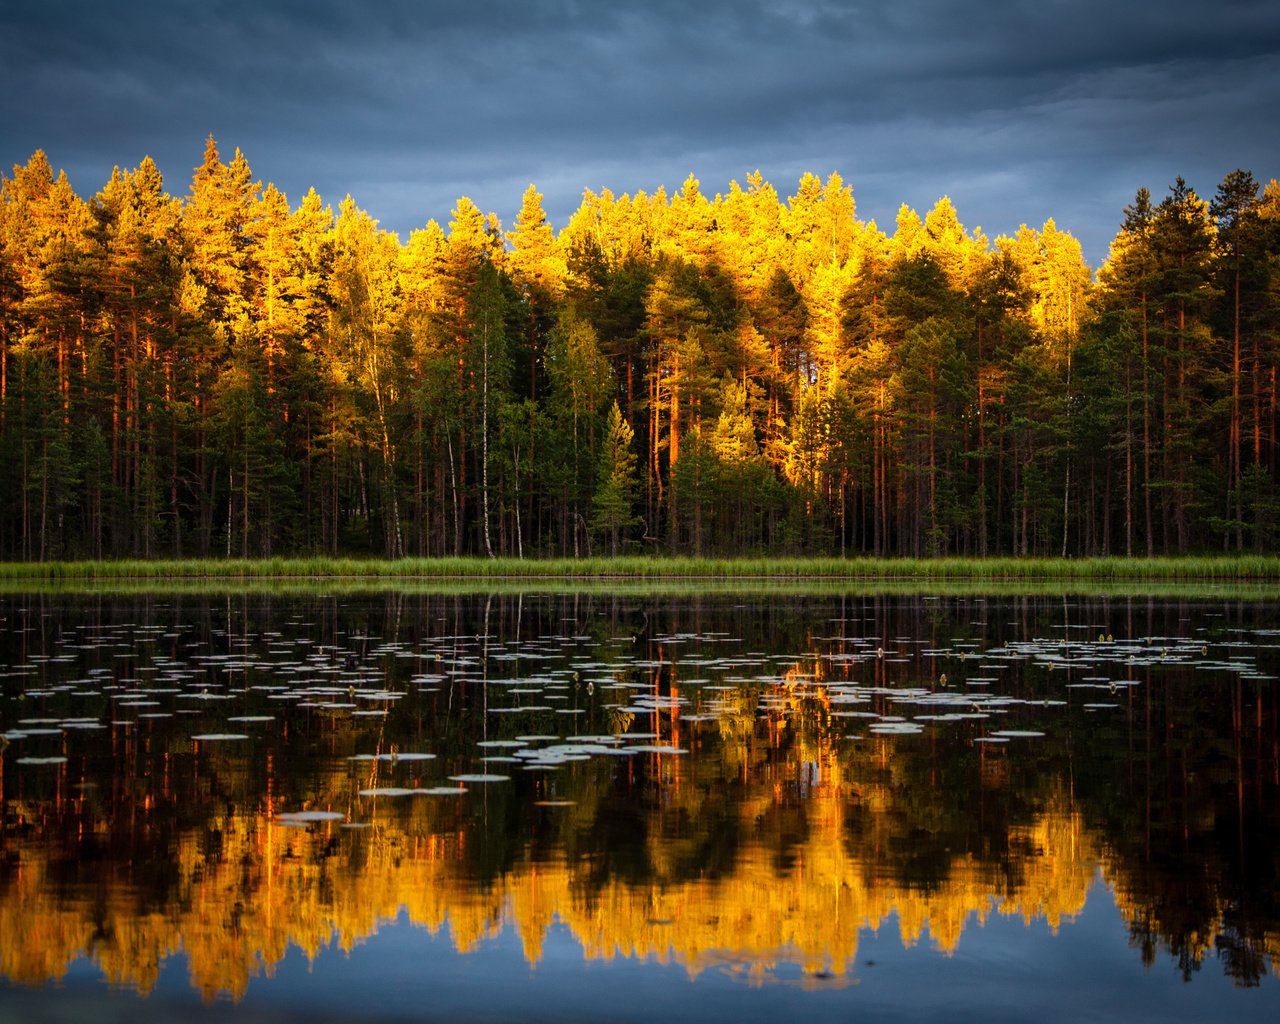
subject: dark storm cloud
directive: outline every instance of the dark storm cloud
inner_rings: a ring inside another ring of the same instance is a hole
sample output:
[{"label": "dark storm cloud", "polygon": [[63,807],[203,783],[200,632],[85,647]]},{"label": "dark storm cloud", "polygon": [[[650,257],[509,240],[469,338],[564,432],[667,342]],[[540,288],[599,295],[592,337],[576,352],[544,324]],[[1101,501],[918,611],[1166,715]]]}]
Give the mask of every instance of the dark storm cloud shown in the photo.
[{"label": "dark storm cloud", "polygon": [[692,171],[710,194],[759,168],[785,197],[803,172],[840,172],[853,186],[861,214],[889,229],[900,201],[924,210],[949,193],[964,220],[995,235],[1051,216],[1081,237],[1092,262],[1102,258],[1123,206],[1141,184],[1160,194],[1178,173],[1208,196],[1226,171],[1244,165],[1263,180],[1277,174],[1274,111],[1280,98],[1280,11],[1265,3],[1122,3],[998,0],[966,5],[929,0],[864,3],[770,0],[635,3],[471,0],[467,3],[222,2],[218,3],[8,3],[0,14],[1,160],[11,165],[42,146],[84,195],[98,189],[114,164],[135,165],[146,153],[156,157],[174,193],[184,193],[209,131],[227,151],[243,148],[256,174],[283,187],[294,201],[312,184],[330,202],[349,192],[387,226],[403,233],[433,217],[443,222],[462,193],[510,221],[526,183],[537,182],[553,220],[561,225],[587,187],[618,192],[676,186]]}]

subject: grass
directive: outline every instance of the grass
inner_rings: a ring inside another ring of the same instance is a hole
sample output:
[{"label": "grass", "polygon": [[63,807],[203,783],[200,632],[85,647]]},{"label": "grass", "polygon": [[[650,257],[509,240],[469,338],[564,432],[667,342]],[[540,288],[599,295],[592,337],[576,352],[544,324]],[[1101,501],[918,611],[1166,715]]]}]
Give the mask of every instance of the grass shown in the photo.
[{"label": "grass", "polygon": [[1012,557],[907,559],[885,558],[764,558],[632,557],[577,559],[505,559],[455,558],[386,560],[326,557],[250,559],[128,560],[89,562],[0,562],[0,580],[38,584],[60,581],[150,580],[154,581],[352,579],[376,581],[553,580],[578,581],[708,580],[847,581],[1074,581],[1078,582],[1157,581],[1280,582],[1280,557],[1249,555],[1145,558],[1022,558]]}]

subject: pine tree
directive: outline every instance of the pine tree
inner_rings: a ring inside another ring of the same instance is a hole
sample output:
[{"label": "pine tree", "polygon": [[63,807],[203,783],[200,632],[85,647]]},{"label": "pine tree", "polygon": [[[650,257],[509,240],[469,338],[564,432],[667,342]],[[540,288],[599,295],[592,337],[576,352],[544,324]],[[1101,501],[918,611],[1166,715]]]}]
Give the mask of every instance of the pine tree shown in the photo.
[{"label": "pine tree", "polygon": [[399,244],[395,236],[379,230],[375,221],[348,197],[342,202],[335,228],[335,253],[332,279],[334,351],[364,413],[368,435],[362,440],[381,455],[381,501],[378,509],[385,518],[381,537],[384,553],[391,558],[405,553],[396,476],[404,367],[404,337],[400,329],[400,299],[396,278]]},{"label": "pine tree", "polygon": [[761,300],[775,272],[781,272],[785,233],[781,225],[782,209],[776,190],[756,171],[747,177],[747,190],[743,190],[735,180],[730,183],[730,191],[717,206],[717,216],[724,239],[721,249],[722,259],[744,301],[752,308]]},{"label": "pine tree", "polygon": [[688,261],[701,269],[718,260],[721,241],[714,207],[701,192],[699,182],[691,173],[683,184],[681,191],[673,196],[664,217],[661,248],[662,252],[677,259]]},{"label": "pine tree", "polygon": [[542,206],[543,197],[531,183],[524,194],[514,228],[505,236],[510,247],[509,270],[517,286],[526,293],[526,299],[539,307],[549,306],[563,292],[566,264],[557,241]]},{"label": "pine tree", "polygon": [[[1131,324],[1130,333],[1135,340],[1141,395],[1141,483],[1144,541],[1147,557],[1153,556],[1155,549],[1155,524],[1153,510],[1153,453],[1156,445],[1152,365],[1152,292],[1155,280],[1155,259],[1152,242],[1154,214],[1149,190],[1143,186],[1136,193],[1134,202],[1124,209],[1125,216],[1120,232],[1113,241],[1108,261],[1098,273],[1105,302]],[[1126,375],[1132,377],[1132,359],[1126,362]]]},{"label": "pine tree", "polygon": [[1243,548],[1242,467],[1242,416],[1241,412],[1242,344],[1246,332],[1252,337],[1253,425],[1253,465],[1260,465],[1261,455],[1259,383],[1260,379],[1258,331],[1249,329],[1259,287],[1266,279],[1260,224],[1256,211],[1258,185],[1249,172],[1238,169],[1224,177],[1209,210],[1217,225],[1216,245],[1220,256],[1219,272],[1223,293],[1230,311],[1227,317],[1231,342],[1231,391],[1228,438],[1228,472],[1230,489],[1235,498],[1234,508],[1228,514],[1235,522],[1235,542],[1237,549]]},{"label": "pine tree", "polygon": [[581,528],[586,524],[587,500],[592,488],[603,407],[614,385],[609,365],[600,348],[596,331],[589,322],[566,316],[548,342],[546,365],[549,388],[545,403],[547,436],[538,448],[539,476],[546,484],[558,519],[562,550],[572,549],[576,557],[580,550]]},{"label": "pine tree", "polygon": [[511,290],[509,281],[492,262],[480,264],[477,278],[467,302],[472,324],[465,363],[471,367],[471,387],[473,412],[472,432],[479,440],[476,477],[480,487],[481,538],[484,553],[491,558],[496,554],[491,531],[491,504],[494,436],[504,407],[511,401],[511,322],[518,300]]},{"label": "pine tree", "polygon": [[1186,554],[1191,542],[1193,489],[1189,468],[1200,460],[1202,443],[1206,440],[1204,387],[1209,381],[1208,366],[1211,344],[1208,316],[1217,293],[1212,283],[1211,263],[1214,228],[1208,205],[1180,177],[1156,209],[1152,237],[1157,269],[1154,292],[1156,317],[1164,370],[1164,459],[1165,549]]},{"label": "pine tree", "polygon": [[608,538],[612,556],[618,555],[620,541],[625,539],[626,532],[642,521],[634,512],[634,503],[637,484],[636,473],[637,458],[633,450],[634,431],[623,417],[616,400],[609,413],[605,437],[598,464],[598,485],[593,500],[592,529]]}]

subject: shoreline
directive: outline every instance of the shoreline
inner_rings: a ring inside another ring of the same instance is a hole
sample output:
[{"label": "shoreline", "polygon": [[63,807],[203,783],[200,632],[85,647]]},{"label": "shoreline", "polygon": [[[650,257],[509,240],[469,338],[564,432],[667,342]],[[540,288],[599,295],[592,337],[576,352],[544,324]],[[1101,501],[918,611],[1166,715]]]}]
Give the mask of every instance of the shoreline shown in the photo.
[{"label": "shoreline", "polygon": [[0,582],[40,584],[65,582],[148,581],[156,582],[245,581],[377,582],[408,583],[491,581],[522,585],[544,583],[603,583],[728,581],[842,584],[954,582],[1203,582],[1280,584],[1280,556],[1232,556],[1056,558],[1012,557],[964,558],[719,558],[628,556],[614,558],[564,559],[411,558],[397,560],[317,557],[253,559],[188,559],[45,562],[0,562]]}]

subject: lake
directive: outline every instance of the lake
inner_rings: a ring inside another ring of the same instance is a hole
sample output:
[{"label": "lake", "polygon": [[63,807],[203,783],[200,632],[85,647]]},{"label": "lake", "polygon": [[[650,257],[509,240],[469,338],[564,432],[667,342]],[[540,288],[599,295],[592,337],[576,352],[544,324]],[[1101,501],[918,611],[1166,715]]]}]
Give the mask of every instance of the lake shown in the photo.
[{"label": "lake", "polygon": [[1146,596],[738,588],[455,592],[326,589],[323,583],[290,591],[0,594],[0,784],[0,1020],[470,1021],[829,1020],[1280,1020],[1280,602],[1213,588]]}]

